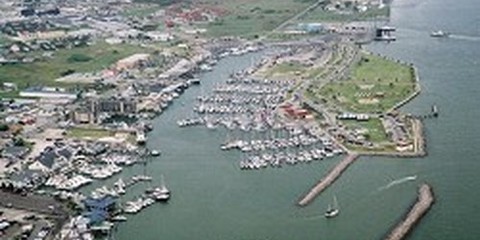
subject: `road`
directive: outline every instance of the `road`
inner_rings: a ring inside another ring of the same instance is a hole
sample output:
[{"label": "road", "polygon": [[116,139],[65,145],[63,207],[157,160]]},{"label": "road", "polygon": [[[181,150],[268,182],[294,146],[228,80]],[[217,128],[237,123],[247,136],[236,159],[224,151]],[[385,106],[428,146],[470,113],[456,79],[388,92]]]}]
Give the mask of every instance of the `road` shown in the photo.
[{"label": "road", "polygon": [[263,36],[261,39],[264,39],[268,37],[272,34],[278,31],[286,26],[295,20],[299,18],[308,12],[316,8],[321,4],[325,1],[324,0],[320,0],[309,6],[294,16],[286,20],[271,31]]},{"label": "road", "polygon": [[[335,115],[327,111],[325,106],[306,97],[305,98],[305,93],[308,88],[313,84],[317,87],[315,88],[320,89],[330,82],[341,79],[343,77],[348,73],[352,65],[358,60],[359,56],[359,50],[354,47],[349,43],[343,43],[341,42],[336,49],[331,50],[336,52],[342,57],[339,63],[334,62],[325,65],[325,69],[329,69],[326,77],[319,79],[306,79],[296,90],[293,95],[300,96],[300,101],[307,105],[317,112],[322,114],[330,125],[335,125]],[[330,54],[331,58],[332,58],[334,54]]]}]

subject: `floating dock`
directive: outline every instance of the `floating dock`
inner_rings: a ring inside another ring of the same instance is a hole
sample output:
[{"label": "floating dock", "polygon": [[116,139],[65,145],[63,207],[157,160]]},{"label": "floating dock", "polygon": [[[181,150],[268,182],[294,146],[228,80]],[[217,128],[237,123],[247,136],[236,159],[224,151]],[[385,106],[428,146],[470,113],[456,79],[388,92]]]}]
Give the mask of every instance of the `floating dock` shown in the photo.
[{"label": "floating dock", "polygon": [[307,205],[312,201],[322,192],[334,182],[358,157],[358,154],[354,153],[350,153],[339,163],[324,177],[298,202],[298,205],[303,207]]},{"label": "floating dock", "polygon": [[428,184],[424,183],[420,187],[418,191],[418,196],[417,200],[410,210],[406,216],[390,233],[384,240],[399,240],[404,239],[408,234],[420,220],[428,211],[434,203],[434,195],[432,189]]}]

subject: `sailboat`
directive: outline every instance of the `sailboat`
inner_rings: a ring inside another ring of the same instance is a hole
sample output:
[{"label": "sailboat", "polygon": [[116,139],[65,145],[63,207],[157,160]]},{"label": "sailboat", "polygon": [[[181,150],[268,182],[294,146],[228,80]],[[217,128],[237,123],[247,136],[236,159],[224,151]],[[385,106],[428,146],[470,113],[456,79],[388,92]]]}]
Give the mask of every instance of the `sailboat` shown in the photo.
[{"label": "sailboat", "polygon": [[333,205],[333,206],[329,204],[327,211],[325,213],[325,217],[328,218],[332,218],[336,217],[339,213],[339,208],[338,203],[335,195],[333,199],[334,200]]},{"label": "sailboat", "polygon": [[160,192],[164,194],[170,194],[170,192],[167,188],[164,181],[164,177],[162,173],[161,177],[161,181]]},{"label": "sailboat", "polygon": [[114,184],[115,190],[116,190],[118,194],[122,195],[126,193],[125,187],[127,186],[125,184],[122,179],[123,178],[119,178]]},{"label": "sailboat", "polygon": [[164,181],[164,177],[165,176],[161,175],[161,183],[160,187],[155,188],[151,194],[155,200],[159,201],[163,201],[165,202],[169,200],[170,196],[170,192],[166,186],[165,185]]}]

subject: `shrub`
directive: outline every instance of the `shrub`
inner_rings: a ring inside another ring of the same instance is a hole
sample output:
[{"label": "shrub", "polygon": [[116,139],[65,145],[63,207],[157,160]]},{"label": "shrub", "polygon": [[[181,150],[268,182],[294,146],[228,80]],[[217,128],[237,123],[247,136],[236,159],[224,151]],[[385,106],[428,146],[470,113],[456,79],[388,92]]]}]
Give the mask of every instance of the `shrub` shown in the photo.
[{"label": "shrub", "polygon": [[71,63],[74,62],[87,62],[91,60],[92,58],[89,56],[82,54],[73,54],[66,60]]}]

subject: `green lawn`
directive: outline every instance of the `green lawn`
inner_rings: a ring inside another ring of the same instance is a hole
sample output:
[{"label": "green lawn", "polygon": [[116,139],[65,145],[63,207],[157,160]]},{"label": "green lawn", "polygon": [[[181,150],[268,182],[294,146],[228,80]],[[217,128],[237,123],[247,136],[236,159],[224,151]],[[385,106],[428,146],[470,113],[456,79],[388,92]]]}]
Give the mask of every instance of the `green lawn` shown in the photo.
[{"label": "green lawn", "polygon": [[67,131],[67,135],[68,137],[77,138],[82,138],[101,139],[99,138],[114,136],[113,132],[112,132],[105,130],[99,129],[79,128],[72,128],[68,130]]},{"label": "green lawn", "polygon": [[348,80],[341,80],[326,84],[320,91],[314,90],[316,95],[320,95],[324,98],[331,104],[337,104],[344,108],[345,110],[360,113],[384,112],[392,107],[397,103],[404,99],[414,92],[415,86],[415,79],[413,70],[410,66],[383,58],[375,55],[363,54],[362,60],[353,67],[351,75]]},{"label": "green lawn", "polygon": [[371,118],[370,120],[365,122],[349,121],[341,121],[342,124],[346,126],[350,129],[362,129],[367,131],[364,135],[367,139],[369,141],[373,143],[373,147],[360,146],[352,144],[344,144],[347,148],[353,151],[363,151],[370,152],[368,151],[387,152],[392,152],[396,151],[395,147],[396,147],[395,143],[391,142],[387,136],[385,130],[381,121],[379,118]]},{"label": "green lawn", "polygon": [[[108,67],[120,59],[135,53],[144,52],[151,52],[153,49],[147,49],[137,46],[124,44],[114,45],[110,45],[104,42],[100,42],[92,46],[69,49],[62,49],[55,52],[53,58],[40,60],[33,63],[5,65],[0,67],[0,82],[12,82],[17,84],[20,89],[33,85],[39,85],[69,87],[73,84],[55,82],[55,79],[61,77],[64,72],[68,70],[72,70],[76,72],[85,72],[98,71]],[[72,61],[72,56],[78,56],[80,55],[88,57],[87,61]],[[1,97],[8,93],[0,93]]]},{"label": "green lawn", "polygon": [[222,17],[216,21],[202,26],[207,28],[207,35],[212,37],[225,36],[243,36],[250,37],[264,33],[272,30],[286,20],[290,18],[315,2],[317,0],[278,0],[274,1],[270,0],[259,0],[255,1],[249,0],[226,0],[222,1],[210,0],[205,0],[205,4],[213,4],[217,7],[227,9],[230,13],[226,16]]}]

